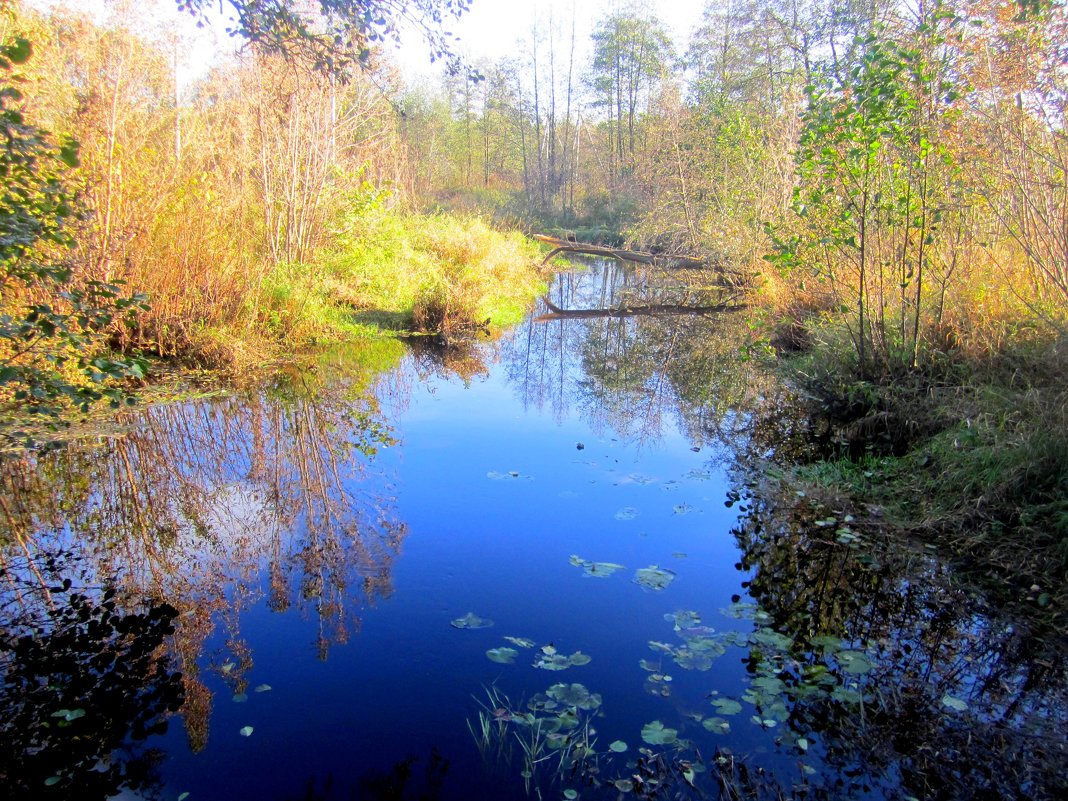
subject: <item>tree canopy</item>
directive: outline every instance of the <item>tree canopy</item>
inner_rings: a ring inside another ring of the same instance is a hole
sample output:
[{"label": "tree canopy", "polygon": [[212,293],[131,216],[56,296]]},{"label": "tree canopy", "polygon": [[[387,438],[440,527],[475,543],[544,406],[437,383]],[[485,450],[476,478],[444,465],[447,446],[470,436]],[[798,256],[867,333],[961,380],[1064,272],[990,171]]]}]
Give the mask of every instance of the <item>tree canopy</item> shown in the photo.
[{"label": "tree canopy", "polygon": [[[460,70],[460,60],[451,47],[452,36],[443,26],[449,18],[456,19],[470,7],[471,0],[321,0],[305,3],[294,0],[225,0],[235,14],[234,25],[229,32],[271,52],[309,59],[317,68],[333,72],[345,70],[366,62],[374,45],[399,38],[400,28],[413,27],[426,41],[430,61],[445,60],[451,70]],[[202,23],[213,0],[176,0],[179,9],[190,12]]]}]

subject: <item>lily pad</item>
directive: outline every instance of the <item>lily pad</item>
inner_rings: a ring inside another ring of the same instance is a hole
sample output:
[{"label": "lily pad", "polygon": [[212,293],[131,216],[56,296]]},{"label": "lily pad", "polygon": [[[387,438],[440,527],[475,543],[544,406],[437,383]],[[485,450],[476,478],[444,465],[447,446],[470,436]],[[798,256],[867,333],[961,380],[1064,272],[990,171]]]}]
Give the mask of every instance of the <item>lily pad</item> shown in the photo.
[{"label": "lily pad", "polygon": [[455,619],[450,622],[450,625],[458,629],[478,629],[490,627],[494,625],[493,620],[482,618],[472,612],[468,612],[467,614],[460,618]]},{"label": "lily pad", "polygon": [[244,726],[239,730],[239,734],[244,737],[248,737],[252,734],[254,730],[252,726]]},{"label": "lily pad", "polygon": [[534,647],[536,643],[532,640],[527,638],[509,636],[505,636],[504,639],[520,648],[529,649]]},{"label": "lily pad", "polygon": [[694,511],[694,507],[686,503],[682,503],[674,506],[673,511],[675,515],[684,515]]},{"label": "lily pad", "polygon": [[628,750],[628,746],[625,742],[620,740],[616,740],[609,745],[609,750],[615,753],[622,753]]},{"label": "lily pad", "polygon": [[515,649],[506,647],[499,647],[485,651],[487,658],[496,663],[505,664],[513,664],[519,652]]},{"label": "lily pad", "polygon": [[640,667],[644,670],[650,672],[658,672],[661,668],[660,664],[645,659],[641,659],[639,663]]},{"label": "lily pad", "polygon": [[842,651],[835,655],[837,660],[844,671],[851,674],[858,675],[864,674],[870,672],[873,667],[866,655],[857,651]]},{"label": "lily pad", "polygon": [[606,578],[621,570],[625,570],[625,566],[619,564],[608,562],[595,562],[584,560],[580,557],[576,555],[572,555],[569,560],[571,565],[583,568],[584,577]]},{"label": "lily pad", "polygon": [[629,793],[633,791],[634,787],[634,782],[629,779],[618,779],[613,782],[613,784],[620,793]]},{"label": "lily pad", "polygon": [[741,711],[742,707],[741,703],[733,699],[727,698],[717,698],[712,701],[712,704],[721,715],[732,715],[737,714]]},{"label": "lily pad", "polygon": [[236,703],[242,703],[247,702],[248,698],[247,693],[239,693],[232,696],[232,701]]},{"label": "lily pad", "polygon": [[761,628],[750,635],[750,641],[769,647],[781,650],[787,649],[793,644],[793,640],[789,637],[785,635],[768,628]]},{"label": "lily pad", "polygon": [[712,717],[703,721],[702,726],[709,731],[718,734],[726,734],[730,732],[730,723],[722,717]]},{"label": "lily pad", "polygon": [[577,651],[568,658],[569,663],[574,666],[580,666],[588,664],[591,660],[591,657],[579,651]]},{"label": "lily pad", "polygon": [[697,612],[689,610],[679,610],[673,613],[664,614],[664,619],[674,623],[675,631],[680,631],[684,629],[691,629],[701,624],[700,616]]},{"label": "lily pad", "polygon": [[726,648],[718,638],[708,637],[696,637],[688,640],[686,645],[676,649],[673,654],[673,658],[678,666],[688,670],[706,671],[711,668],[715,659],[726,653]]},{"label": "lily pad", "polygon": [[674,743],[677,739],[677,730],[665,727],[658,719],[645,725],[642,730],[641,735],[643,740],[650,745],[664,745]]},{"label": "lily pad", "polygon": [[968,703],[962,700],[946,694],[941,699],[942,704],[947,707],[956,711],[967,711],[969,707]]},{"label": "lily pad", "polygon": [[263,683],[265,684],[261,684],[254,688],[254,692],[259,693],[267,692],[272,690],[272,688],[269,684]]},{"label": "lily pad", "polygon": [[563,797],[568,801],[575,801],[579,796],[578,792],[574,789],[568,788],[563,791]]},{"label": "lily pad", "polygon": [[577,683],[566,684],[560,683],[552,686],[545,692],[549,697],[566,706],[575,707],[579,709],[592,710],[601,706],[602,697],[595,693],[591,694],[584,685]]},{"label": "lily pad", "polygon": [[638,517],[639,511],[633,507],[625,507],[616,512],[614,516],[616,520],[624,521],[628,521]]},{"label": "lily pad", "polygon": [[677,575],[673,571],[661,568],[655,564],[648,567],[640,569],[636,571],[634,581],[644,588],[656,591],[662,590],[672,583]]}]

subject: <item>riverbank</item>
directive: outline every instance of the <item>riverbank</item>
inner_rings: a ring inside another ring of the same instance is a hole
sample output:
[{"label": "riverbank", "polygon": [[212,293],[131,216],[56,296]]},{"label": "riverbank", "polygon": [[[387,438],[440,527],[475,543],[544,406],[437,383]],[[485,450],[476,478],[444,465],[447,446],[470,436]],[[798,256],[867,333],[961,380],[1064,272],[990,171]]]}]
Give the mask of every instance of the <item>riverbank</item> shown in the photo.
[{"label": "riverbank", "polygon": [[244,301],[228,321],[189,320],[193,334],[173,355],[180,360],[234,374],[283,355],[348,341],[407,333],[435,334],[447,338],[497,331],[519,321],[532,300],[544,290],[546,271],[540,266],[541,248],[518,233],[496,230],[480,217],[445,214],[420,214],[381,208],[350,215],[340,223],[329,244],[308,263],[281,263],[269,268],[261,278],[252,275],[241,289]]},{"label": "riverbank", "polygon": [[1068,340],[1055,334],[1009,345],[980,359],[944,353],[920,369],[901,371],[876,379],[860,379],[849,355],[816,319],[789,322],[790,336],[800,349],[780,354],[775,366],[789,388],[788,399],[769,411],[763,427],[787,466],[787,489],[838,513],[934,549],[963,574],[967,574],[998,606],[1022,608],[1055,631],[1063,629],[1068,617],[1065,589],[1068,579]]}]

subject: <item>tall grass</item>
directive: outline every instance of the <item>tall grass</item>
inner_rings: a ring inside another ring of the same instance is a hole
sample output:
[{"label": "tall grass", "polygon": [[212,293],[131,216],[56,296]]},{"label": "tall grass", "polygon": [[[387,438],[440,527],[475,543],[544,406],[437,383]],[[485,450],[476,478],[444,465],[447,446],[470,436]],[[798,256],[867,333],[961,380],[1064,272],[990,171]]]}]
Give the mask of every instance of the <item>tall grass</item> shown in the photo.
[{"label": "tall grass", "polygon": [[519,322],[534,297],[544,289],[544,278],[537,266],[540,254],[538,247],[520,234],[495,231],[484,219],[474,216],[403,214],[381,208],[346,216],[340,221],[336,243],[322,259],[320,286],[337,301],[364,315],[358,319],[382,321],[392,319],[396,324],[448,337],[496,328]]}]

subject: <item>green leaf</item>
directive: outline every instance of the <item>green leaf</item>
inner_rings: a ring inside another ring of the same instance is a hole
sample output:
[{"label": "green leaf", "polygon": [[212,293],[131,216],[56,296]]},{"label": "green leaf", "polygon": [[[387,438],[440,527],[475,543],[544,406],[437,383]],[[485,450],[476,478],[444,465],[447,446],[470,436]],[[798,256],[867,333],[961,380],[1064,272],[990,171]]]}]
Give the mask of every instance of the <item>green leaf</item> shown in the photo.
[{"label": "green leaf", "polygon": [[608,746],[610,751],[617,753],[622,753],[628,750],[628,746],[625,742],[620,740],[616,740]]},{"label": "green leaf", "polygon": [[458,629],[478,629],[490,627],[494,625],[493,620],[482,618],[472,612],[468,612],[467,614],[460,618],[455,619],[450,622],[451,626]]},{"label": "green leaf", "polygon": [[717,698],[712,701],[713,705],[721,715],[732,715],[737,714],[741,711],[742,707],[741,703],[733,699],[727,698]]},{"label": "green leaf", "polygon": [[848,673],[855,675],[861,675],[869,672],[874,668],[865,654],[857,651],[842,651],[837,654],[836,657],[843,670]]},{"label": "green leaf", "polygon": [[239,734],[244,737],[248,737],[252,734],[254,730],[252,726],[244,726],[239,730]]},{"label": "green leaf", "polygon": [[32,55],[32,45],[27,39],[19,37],[15,39],[13,43],[4,47],[4,53],[12,63],[21,65],[27,62]]},{"label": "green leaf", "polygon": [[702,724],[705,729],[716,734],[726,734],[730,732],[730,723],[726,720],[720,717],[713,717],[704,720]]},{"label": "green leaf", "polygon": [[643,740],[650,745],[664,745],[676,742],[677,738],[677,730],[665,727],[658,719],[645,725],[642,730],[641,735]]},{"label": "green leaf", "polygon": [[967,711],[969,707],[968,703],[962,700],[946,694],[941,699],[942,704],[947,707],[956,711]]},{"label": "green leaf", "polygon": [[674,572],[655,565],[650,566],[636,571],[634,581],[644,588],[656,591],[662,590],[672,583],[677,575]]},{"label": "green leaf", "polygon": [[62,781],[62,776],[55,775],[48,778],[44,781],[45,786],[53,786],[61,781]]},{"label": "green leaf", "polygon": [[569,801],[573,801],[579,797],[578,792],[573,789],[569,788],[563,791],[563,797]]},{"label": "green leaf", "polygon": [[513,664],[519,652],[516,649],[505,647],[500,647],[487,650],[486,655],[492,662],[503,664]]}]

